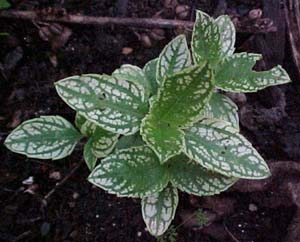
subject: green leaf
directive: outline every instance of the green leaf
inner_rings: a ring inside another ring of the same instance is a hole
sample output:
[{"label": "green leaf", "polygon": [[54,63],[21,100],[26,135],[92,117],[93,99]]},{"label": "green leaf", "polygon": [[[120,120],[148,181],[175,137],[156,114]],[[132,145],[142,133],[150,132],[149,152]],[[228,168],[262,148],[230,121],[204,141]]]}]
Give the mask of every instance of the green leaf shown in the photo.
[{"label": "green leaf", "polygon": [[[98,126],[94,123],[86,119],[85,118],[85,122],[81,125],[80,132],[84,135],[88,137],[92,136],[97,128],[104,130],[99,126]],[[103,130],[105,131],[109,133],[109,131]]]},{"label": "green leaf", "polygon": [[143,139],[154,151],[158,157],[161,163],[165,162],[170,158],[182,152],[184,135],[183,131],[182,131],[177,128],[171,127],[169,123],[165,123],[158,118],[151,114],[149,114],[143,119],[141,127],[141,134]]},{"label": "green leaf", "polygon": [[84,116],[83,116],[78,113],[76,113],[75,118],[75,125],[80,131],[82,126],[87,120]]},{"label": "green leaf", "polygon": [[223,57],[227,57],[232,55],[234,53],[235,49],[234,44],[235,46],[236,35],[236,31],[235,27],[233,23],[228,15],[220,15],[215,21],[215,22],[219,28],[220,38],[222,55]]},{"label": "green leaf", "polygon": [[217,64],[221,59],[222,51],[221,39],[218,25],[215,23],[214,19],[205,13],[198,10],[196,13],[197,19],[194,26],[192,34],[192,40],[191,45],[194,62],[199,64],[207,61],[209,63],[213,65]]},{"label": "green leaf", "polygon": [[135,135],[127,136],[122,136],[117,143],[115,147],[116,150],[127,149],[133,147],[135,147],[145,145],[144,141],[142,139],[141,135],[138,133],[133,134]]},{"label": "green leaf", "polygon": [[200,123],[196,124],[192,127],[186,130],[185,137],[185,152],[189,157],[208,169],[218,172],[226,176],[231,176],[248,179],[262,179],[270,176],[269,168],[264,160],[252,146],[251,143],[238,133],[231,125],[232,124],[223,121],[215,120],[205,120]]},{"label": "green leaf", "polygon": [[139,85],[126,80],[121,80],[105,75],[97,75],[90,74],[88,75],[70,77],[57,82],[56,85],[56,89],[61,98],[73,109],[89,120],[95,123],[105,129],[114,133],[129,135],[138,131],[141,119],[142,119],[147,111],[148,106],[143,87]]},{"label": "green leaf", "polygon": [[0,0],[0,10],[3,9],[9,8],[11,6],[9,2],[5,0]]},{"label": "green leaf", "polygon": [[165,47],[161,53],[158,59],[157,67],[156,80],[157,80],[159,84],[163,82],[163,79],[167,76],[173,75],[174,74],[182,70],[191,65],[191,57],[190,52],[187,45],[186,39],[184,35],[180,35],[175,38],[168,44]]},{"label": "green leaf", "polygon": [[157,97],[151,106],[150,113],[143,119],[141,127],[141,134],[144,140],[156,153],[159,157],[162,163],[171,157],[181,152],[183,137],[183,132],[179,129],[189,126],[198,121],[201,117],[201,110],[203,109],[210,97],[213,89],[212,76],[212,71],[207,66],[193,66],[171,76],[167,76],[164,81],[162,86],[159,90]]},{"label": "green leaf", "polygon": [[117,194],[118,196],[139,197],[145,197],[161,191],[166,187],[169,179],[169,175],[165,167],[160,164],[156,156],[152,150],[146,146],[142,146],[138,147],[134,147],[129,149],[117,151],[103,160],[92,172],[88,179],[93,184],[113,194]]},{"label": "green leaf", "polygon": [[11,134],[6,138],[5,143],[6,147],[12,151],[17,153],[26,155],[27,157],[41,159],[50,159],[54,160],[61,159],[71,154],[75,146],[81,137],[80,133],[74,128],[72,124],[63,118],[59,116],[42,116],[39,118],[35,118],[24,122],[11,132]]},{"label": "green leaf", "polygon": [[75,122],[78,128],[80,129],[81,133],[87,137],[90,137],[89,141],[89,145],[92,151],[93,155],[97,158],[101,158],[106,156],[111,153],[115,146],[118,140],[120,134],[116,134],[103,129],[92,122],[88,120],[81,115],[77,113],[76,117]]},{"label": "green leaf", "polygon": [[120,67],[120,68],[115,70],[112,75],[115,78],[124,80],[129,81],[143,87],[144,89],[145,95],[148,97],[150,93],[152,88],[150,83],[146,77],[143,70],[140,68],[136,66],[128,64],[125,64]]},{"label": "green leaf", "polygon": [[152,95],[156,95],[158,87],[158,83],[156,79],[157,66],[158,58],[151,60],[148,62],[146,64],[143,69],[145,75],[147,79],[150,84],[151,88],[151,93]]},{"label": "green leaf", "polygon": [[203,66],[193,66],[171,76],[167,76],[162,85],[150,111],[150,114],[154,115],[165,123],[169,123],[171,127],[188,126],[198,121],[201,117],[200,111],[202,110],[212,94],[213,86],[213,77],[211,69],[207,65]]},{"label": "green leaf", "polygon": [[237,178],[223,176],[223,175],[210,171],[204,168],[200,165],[183,155],[174,157],[171,161],[170,159],[169,166],[171,177],[171,181],[174,186],[183,191],[198,196],[208,196],[218,194],[226,190],[237,181]]},{"label": "green leaf", "polygon": [[97,161],[97,157],[94,155],[93,150],[92,143],[93,145],[93,140],[90,138],[86,144],[85,143],[84,149],[83,156],[86,163],[90,171],[91,171],[95,168]]},{"label": "green leaf", "polygon": [[203,117],[210,119],[216,119],[226,121],[232,124],[232,125],[235,129],[239,130],[239,123],[238,108],[234,102],[229,98],[222,94],[218,93],[214,93],[208,103],[205,107],[204,111],[202,113]]},{"label": "green leaf", "polygon": [[153,236],[159,236],[163,234],[167,230],[171,223],[174,218],[178,203],[178,194],[177,189],[171,186],[168,186],[162,191],[154,194],[148,197],[144,197],[141,202],[142,208],[142,215],[148,230]]},{"label": "green leaf", "polygon": [[112,133],[103,129],[99,127],[96,127],[96,128],[92,136],[91,135],[92,143],[92,151],[94,155],[98,158],[101,158],[106,156],[111,153],[115,146],[118,140],[119,136],[119,134]]},{"label": "green leaf", "polygon": [[277,66],[268,71],[257,72],[252,70],[256,62],[261,59],[262,55],[256,54],[246,53],[244,52],[235,54],[227,58],[223,63],[218,66],[218,70],[216,76],[216,86],[221,89],[226,91],[237,92],[255,92],[270,86],[288,83],[291,81],[287,73],[281,66]]}]

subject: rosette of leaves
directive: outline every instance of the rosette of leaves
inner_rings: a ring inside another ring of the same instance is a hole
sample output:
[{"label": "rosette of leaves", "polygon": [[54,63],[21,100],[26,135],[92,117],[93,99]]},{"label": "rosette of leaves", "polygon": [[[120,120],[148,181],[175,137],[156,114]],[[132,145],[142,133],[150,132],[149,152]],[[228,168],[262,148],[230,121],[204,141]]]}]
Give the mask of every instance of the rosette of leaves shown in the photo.
[{"label": "rosette of leaves", "polygon": [[[68,77],[56,83],[56,89],[60,97],[73,109],[78,113],[75,122],[80,133],[67,121],[58,116],[43,117],[23,123],[9,135],[5,143],[8,148],[18,153],[37,158],[62,158],[71,153],[77,141],[84,135],[88,140],[84,147],[84,157],[92,172],[87,180],[110,193],[122,196],[141,198],[141,203],[143,218],[150,233],[155,236],[160,236],[166,231],[174,217],[178,202],[178,190],[200,196],[205,196],[217,194],[225,190],[241,178],[248,179],[264,179],[270,175],[269,168],[264,160],[253,147],[239,132],[239,124],[237,106],[220,91],[243,92],[254,92],[267,87],[290,82],[289,76],[281,66],[277,66],[270,70],[261,72],[253,71],[253,65],[262,57],[258,54],[234,53],[235,37],[235,28],[228,16],[220,16],[216,20],[201,11],[197,11],[197,20],[194,26],[190,53],[185,36],[181,35],[172,40],[163,50],[158,58],[148,62],[143,69],[132,65],[123,65],[110,75],[92,74]],[[96,160],[101,157],[105,158],[96,167]]]}]

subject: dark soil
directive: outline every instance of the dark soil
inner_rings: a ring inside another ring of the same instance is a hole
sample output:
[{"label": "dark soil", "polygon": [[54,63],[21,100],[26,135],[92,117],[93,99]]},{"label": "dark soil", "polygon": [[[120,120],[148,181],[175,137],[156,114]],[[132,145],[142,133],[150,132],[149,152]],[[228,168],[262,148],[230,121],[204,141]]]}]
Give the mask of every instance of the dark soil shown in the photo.
[{"label": "dark soil", "polygon": [[[63,47],[53,50],[50,44],[40,38],[37,27],[32,22],[0,20],[0,32],[8,32],[9,36],[0,38],[0,129],[0,242],[13,241],[97,242],[108,241],[157,241],[146,232],[140,210],[140,200],[120,198],[108,194],[87,182],[88,170],[84,165],[60,188],[51,197],[47,206],[43,207],[40,200],[53,188],[58,181],[48,177],[55,171],[59,171],[63,178],[82,158],[80,146],[73,155],[65,159],[52,162],[29,159],[6,150],[2,143],[9,132],[24,120],[42,115],[51,114],[61,115],[72,121],[75,113],[56,95],[53,83],[58,80],[71,75],[83,73],[109,73],[124,63],[131,63],[142,67],[147,61],[157,57],[164,45],[176,34],[171,30],[167,30],[165,40],[154,42],[150,48],[145,48],[134,32],[142,33],[146,31],[115,27],[101,28],[93,26],[70,26],[73,34]],[[290,51],[287,45],[283,64],[295,82],[280,88],[270,88],[257,94],[247,95],[247,103],[241,116],[242,124],[242,131],[246,136],[267,160],[300,160],[300,85],[295,76],[295,70],[290,57]],[[238,199],[233,213],[220,222],[228,231],[226,242],[234,241],[249,242],[282,242],[287,232],[287,227],[291,220],[295,211],[295,207],[281,207],[274,209],[259,206],[257,211],[249,211],[249,204],[253,203],[252,194],[228,193]],[[136,17],[151,17],[163,8],[161,1],[147,0],[129,1],[127,12],[119,8],[115,1],[106,0],[86,1],[14,1],[12,7],[20,9],[40,9],[52,6],[66,8],[68,12],[99,16],[115,16],[119,14]],[[225,242],[217,236],[219,232],[214,235],[203,233],[201,229],[182,226],[178,230],[178,241]],[[227,5],[241,14],[246,14],[253,8],[262,7],[261,1],[230,0]],[[191,9],[200,8],[213,14],[217,1],[191,1],[185,0],[179,2],[190,5]],[[247,50],[245,42],[262,36],[238,34],[238,51]],[[191,205],[189,196],[182,194],[178,211],[188,209],[196,210],[197,206]],[[34,179],[34,185],[25,185],[21,183],[31,175]],[[132,54],[122,54],[123,47],[133,48]],[[178,213],[173,224],[178,225],[182,222]],[[34,190],[34,194],[24,191],[28,189]],[[256,51],[252,41],[252,51]]]}]

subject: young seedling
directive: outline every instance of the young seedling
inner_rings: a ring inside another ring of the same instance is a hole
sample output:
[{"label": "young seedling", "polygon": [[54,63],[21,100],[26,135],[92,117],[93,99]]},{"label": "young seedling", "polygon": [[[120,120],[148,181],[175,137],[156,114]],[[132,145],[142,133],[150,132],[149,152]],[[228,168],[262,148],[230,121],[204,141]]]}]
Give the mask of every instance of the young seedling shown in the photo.
[{"label": "young seedling", "polygon": [[[5,144],[12,151],[35,158],[46,159],[61,159],[70,154],[79,140],[84,136],[88,138],[84,148],[84,158],[88,166],[92,171],[88,179],[93,184],[117,196],[136,197],[141,199],[142,214],[149,232],[155,236],[160,236],[167,230],[174,217],[178,202],[178,190],[199,196],[207,196],[220,193],[235,183],[239,178],[250,179],[265,179],[271,174],[265,161],[245,138],[239,132],[239,124],[237,106],[219,91],[244,92],[255,92],[266,87],[290,82],[289,76],[281,66],[277,66],[270,70],[261,72],[254,71],[253,67],[262,55],[247,53],[234,53],[235,37],[235,29],[229,17],[224,15],[214,19],[201,11],[197,11],[197,20],[193,30],[191,46],[191,55],[185,36],[181,35],[172,40],[163,50],[158,58],[147,63],[143,69],[132,65],[124,65],[109,75],[90,74],[70,77],[56,82],[55,87],[60,97],[76,112],[76,128],[60,116],[45,116],[24,122],[7,137]],[[98,165],[96,159],[106,157]]]}]

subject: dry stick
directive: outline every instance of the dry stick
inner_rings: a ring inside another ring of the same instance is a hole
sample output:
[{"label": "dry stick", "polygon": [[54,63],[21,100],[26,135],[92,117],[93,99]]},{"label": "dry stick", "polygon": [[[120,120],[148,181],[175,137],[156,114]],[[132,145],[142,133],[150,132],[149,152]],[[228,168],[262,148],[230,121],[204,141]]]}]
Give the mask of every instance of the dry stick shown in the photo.
[{"label": "dry stick", "polygon": [[[88,25],[108,26],[113,25],[141,28],[172,28],[183,27],[192,29],[194,22],[192,21],[187,21],[167,19],[147,18],[134,18],[112,17],[99,17],[80,15],[67,15],[60,17],[52,15],[47,15],[37,14],[40,12],[31,11],[5,10],[1,10],[0,13],[0,18],[16,19],[23,20],[28,20],[32,21],[37,20],[51,22],[56,22],[73,24]],[[252,23],[251,28],[245,28],[245,26],[240,26],[240,24],[237,25],[236,28],[238,32],[251,32],[260,33],[273,32],[272,30],[262,29],[254,23]]]},{"label": "dry stick", "polygon": [[223,226],[225,230],[232,239],[236,242],[242,242],[236,238],[228,228],[224,222],[223,225]]},{"label": "dry stick", "polygon": [[48,201],[52,195],[53,194],[55,193],[57,189],[63,185],[74,173],[78,170],[83,163],[82,159],[71,171],[71,172],[62,179],[49,193],[45,195],[43,201],[42,201],[44,206],[46,206]]},{"label": "dry stick", "polygon": [[16,242],[20,241],[24,239],[32,234],[32,231],[30,230],[28,231],[27,231],[18,236],[13,240],[12,241],[12,242]]}]

